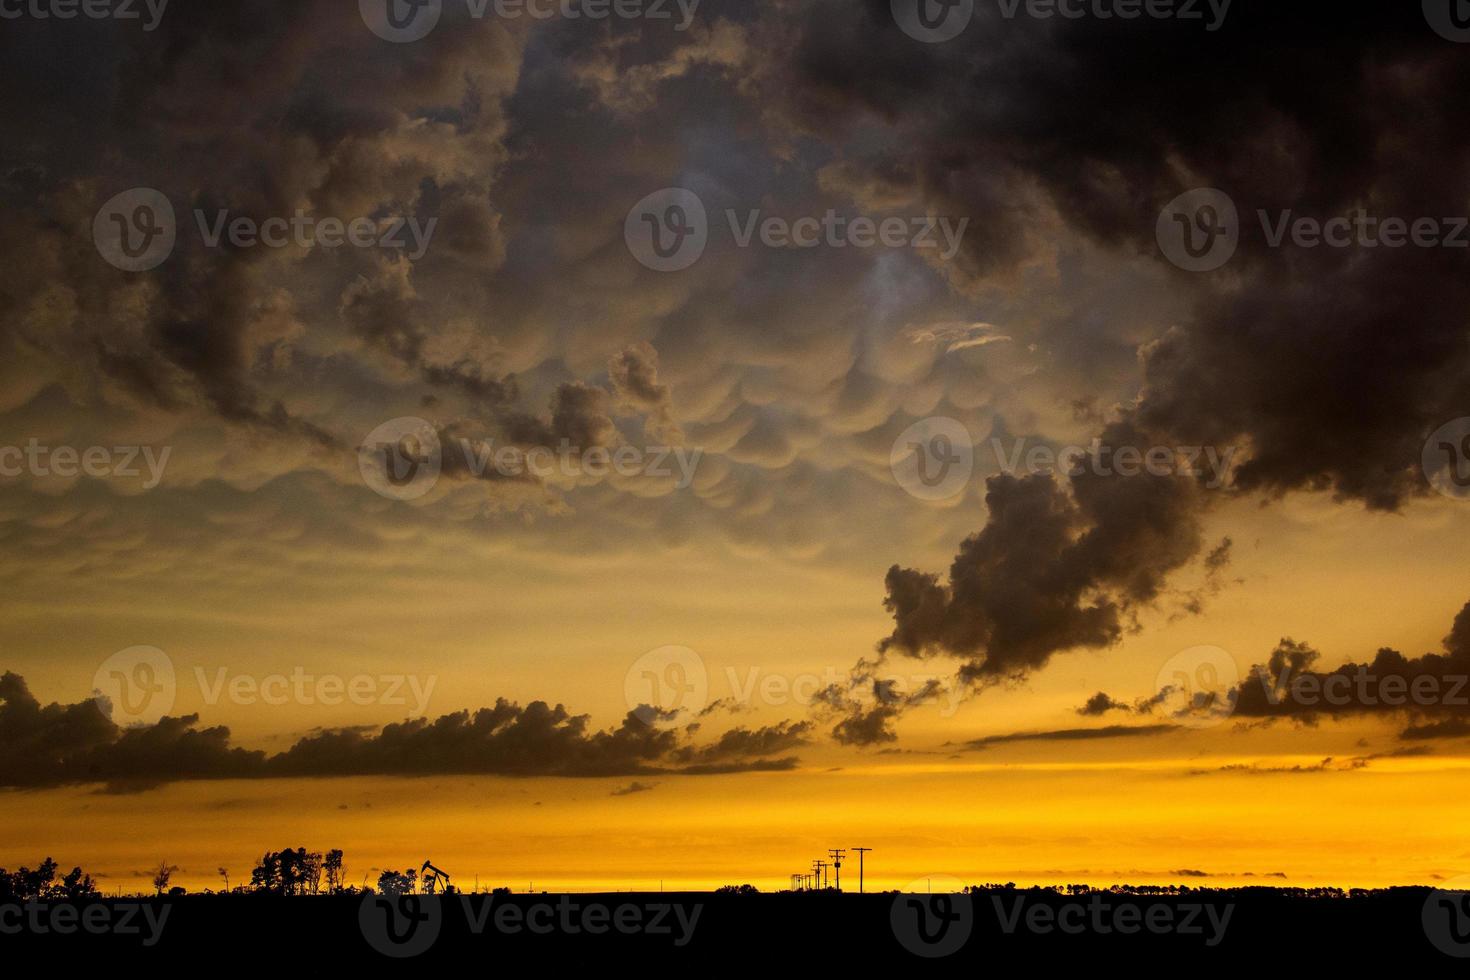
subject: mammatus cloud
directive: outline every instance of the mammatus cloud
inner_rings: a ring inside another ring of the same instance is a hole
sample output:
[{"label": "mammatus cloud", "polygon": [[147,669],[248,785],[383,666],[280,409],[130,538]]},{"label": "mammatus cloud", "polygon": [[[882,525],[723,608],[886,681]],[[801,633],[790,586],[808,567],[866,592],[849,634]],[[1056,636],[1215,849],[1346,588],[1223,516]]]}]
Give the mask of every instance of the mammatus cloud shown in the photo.
[{"label": "mammatus cloud", "polygon": [[115,787],[140,788],[183,780],[280,777],[464,775],[599,777],[657,774],[707,774],[794,769],[797,759],[785,753],[805,743],[809,724],[785,722],[761,729],[735,728],[708,745],[687,744],[676,731],[649,725],[631,711],[617,728],[592,731],[588,718],[538,700],[524,706],[501,699],[494,707],[387,725],[377,731],[360,728],[312,732],[278,755],[232,747],[227,727],[200,728],[198,715],[165,718],[154,725],[122,729],[109,720],[107,704],[91,700],[69,705],[40,705],[19,675],[0,675],[0,787],[33,788],[78,783],[106,783]]},{"label": "mammatus cloud", "polygon": [[[1138,425],[1186,444],[1250,446],[1233,485],[1252,492],[1320,491],[1389,511],[1426,488],[1417,464],[1426,434],[1463,413],[1470,384],[1462,252],[1449,248],[1284,248],[1272,246],[1255,213],[1284,210],[1325,220],[1366,207],[1376,219],[1461,214],[1470,178],[1454,161],[1470,140],[1447,105],[1424,110],[1424,83],[1453,91],[1470,77],[1462,52],[1427,28],[1418,4],[1345,9],[1326,2],[1236,6],[1226,32],[1213,34],[1175,22],[1012,20],[981,4],[968,31],[945,44],[905,44],[884,0],[847,5],[832,0],[795,6],[806,29],[784,77],[792,126],[837,141],[868,119],[891,120],[892,138],[852,149],[840,163],[853,185],[922,196],[936,213],[969,214],[978,230],[965,240],[965,269],[978,284],[1000,278],[1046,252],[1045,236],[1029,231],[1064,225],[1111,249],[1154,257],[1194,299],[1192,316],[1143,349],[1144,384],[1135,408]],[[1242,222],[1240,251],[1226,276],[1180,275],[1165,263],[1154,242],[1154,221],[1164,204],[1194,186],[1221,188],[1238,203]],[[1157,92],[1158,76],[1175,80],[1170,92]]]}]

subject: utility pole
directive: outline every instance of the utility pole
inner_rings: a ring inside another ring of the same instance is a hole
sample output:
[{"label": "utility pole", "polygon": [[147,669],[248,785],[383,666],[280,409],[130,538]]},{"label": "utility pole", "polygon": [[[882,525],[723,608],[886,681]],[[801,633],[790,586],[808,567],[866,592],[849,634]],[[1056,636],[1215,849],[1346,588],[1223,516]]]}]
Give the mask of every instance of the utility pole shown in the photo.
[{"label": "utility pole", "polygon": [[860,870],[860,894],[863,894],[863,885],[864,857],[865,853],[871,851],[873,848],[863,847],[853,847],[851,849],[859,854]]},{"label": "utility pole", "polygon": [[839,893],[841,892],[840,873],[842,858],[846,855],[846,850],[842,849],[830,849],[829,854],[832,858],[832,865],[835,871],[836,889]]},{"label": "utility pole", "polygon": [[819,890],[825,889],[825,884],[826,880],[825,871],[828,866],[826,862],[819,860],[815,860],[813,866],[816,874],[817,886]]}]

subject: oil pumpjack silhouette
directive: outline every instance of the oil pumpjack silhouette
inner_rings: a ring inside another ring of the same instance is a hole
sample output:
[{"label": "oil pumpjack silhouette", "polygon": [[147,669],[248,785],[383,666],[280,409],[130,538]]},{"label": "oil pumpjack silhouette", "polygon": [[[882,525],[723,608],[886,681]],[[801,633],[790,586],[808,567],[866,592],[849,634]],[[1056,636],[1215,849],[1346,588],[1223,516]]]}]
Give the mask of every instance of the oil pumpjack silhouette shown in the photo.
[{"label": "oil pumpjack silhouette", "polygon": [[436,867],[431,861],[426,860],[420,870],[422,876],[425,895],[433,895],[441,891],[445,894],[449,894],[454,891],[449,874]]}]

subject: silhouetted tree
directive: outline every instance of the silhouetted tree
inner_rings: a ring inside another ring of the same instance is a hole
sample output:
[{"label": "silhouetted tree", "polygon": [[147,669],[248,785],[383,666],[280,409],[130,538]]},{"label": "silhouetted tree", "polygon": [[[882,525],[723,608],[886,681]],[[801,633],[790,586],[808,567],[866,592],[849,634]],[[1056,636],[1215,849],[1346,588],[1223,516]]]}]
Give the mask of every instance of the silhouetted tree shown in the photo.
[{"label": "silhouetted tree", "polygon": [[96,887],[93,878],[89,875],[84,873],[80,867],[75,867],[63,877],[59,891],[62,898],[73,901],[98,897],[100,893]]},{"label": "silhouetted tree", "polygon": [[168,865],[166,861],[160,863],[159,867],[153,877],[153,883],[155,887],[157,895],[162,896],[164,892],[169,886],[172,874],[178,868]]},{"label": "silhouetted tree", "polygon": [[303,853],[301,865],[302,891],[315,895],[319,893],[323,872],[323,857],[319,852]]},{"label": "silhouetted tree", "polygon": [[251,888],[255,891],[286,896],[304,894],[315,889],[314,882],[319,884],[321,871],[321,855],[308,853],[304,848],[288,848],[278,852],[266,852],[252,871]]},{"label": "silhouetted tree", "polygon": [[331,849],[327,853],[323,862],[323,868],[325,872],[329,892],[334,894],[342,892],[344,871],[343,862],[344,855],[341,849]]},{"label": "silhouetted tree", "polygon": [[377,885],[378,890],[381,894],[393,896],[409,894],[414,891],[417,880],[417,872],[413,869],[409,869],[403,872],[388,870],[383,871],[380,875]]},{"label": "silhouetted tree", "polygon": [[15,900],[26,900],[44,897],[51,890],[58,866],[55,861],[48,857],[37,869],[33,870],[25,866],[13,873],[0,869],[0,899]]}]

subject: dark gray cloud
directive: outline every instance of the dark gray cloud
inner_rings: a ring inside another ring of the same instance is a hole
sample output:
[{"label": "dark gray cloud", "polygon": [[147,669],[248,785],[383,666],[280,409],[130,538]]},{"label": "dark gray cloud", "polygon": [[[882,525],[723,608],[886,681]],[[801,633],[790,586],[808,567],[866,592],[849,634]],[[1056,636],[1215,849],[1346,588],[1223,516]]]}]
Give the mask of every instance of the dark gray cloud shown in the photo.
[{"label": "dark gray cloud", "polygon": [[760,729],[735,728],[708,745],[687,744],[677,731],[648,724],[631,711],[615,729],[592,730],[588,718],[538,700],[524,706],[501,699],[493,707],[386,725],[380,730],[358,728],[314,731],[276,755],[232,747],[227,727],[200,728],[198,715],[164,718],[154,725],[120,728],[108,720],[106,704],[91,700],[71,705],[40,705],[17,674],[0,676],[0,786],[25,788],[101,782],[127,793],[183,780],[280,777],[470,775],[599,777],[662,774],[700,775],[752,771],[787,771],[798,765],[796,757],[782,754],[806,743],[810,723],[786,722]]},{"label": "dark gray cloud", "polygon": [[964,748],[977,750],[999,745],[1029,742],[1070,742],[1158,736],[1180,731],[1180,726],[1168,724],[1125,726],[1119,725],[1094,728],[1081,728],[1007,733],[982,737],[962,744]]},{"label": "dark gray cloud", "polygon": [[1458,612],[1449,634],[1443,639],[1443,652],[1410,657],[1388,647],[1381,648],[1369,663],[1346,662],[1331,670],[1319,669],[1322,653],[1305,643],[1286,638],[1274,649],[1266,663],[1254,665],[1238,689],[1234,714],[1243,718],[1294,719],[1308,724],[1323,719],[1363,716],[1401,717],[1419,720],[1404,730],[1405,740],[1455,736],[1470,719],[1470,602]]},{"label": "dark gray cloud", "polygon": [[636,781],[634,781],[625,786],[614,790],[610,795],[615,797],[628,796],[651,791],[658,784],[647,784]]},{"label": "dark gray cloud", "polygon": [[980,277],[1009,269],[1034,251],[1029,229],[1045,226],[1048,212],[1108,247],[1156,255],[1152,227],[1162,205],[1192,186],[1213,186],[1229,192],[1243,211],[1243,243],[1232,275],[1176,277],[1197,293],[1193,317],[1146,350],[1138,417],[1149,429],[1216,446],[1248,441],[1252,453],[1235,478],[1237,488],[1257,491],[1322,490],[1388,510],[1424,488],[1417,464],[1425,434],[1462,413],[1470,387],[1464,309],[1470,293],[1455,249],[1272,249],[1254,221],[1255,209],[1283,209],[1327,219],[1365,206],[1384,218],[1461,215],[1470,183],[1459,160],[1470,143],[1459,107],[1432,94],[1461,88],[1470,72],[1461,51],[1428,28],[1417,4],[1344,7],[1327,2],[1237,5],[1216,33],[1181,20],[1004,19],[996,6],[977,4],[975,24],[948,44],[907,44],[882,0],[851,5],[830,0],[800,6],[805,30],[788,75],[790,114],[802,129],[835,139],[866,116],[885,120],[900,136],[845,164],[870,182],[916,190],[942,213],[970,214],[982,231],[965,242],[971,268]]},{"label": "dark gray cloud", "polygon": [[912,691],[903,691],[896,680],[877,677],[874,672],[877,665],[864,662],[858,665],[847,685],[831,685],[816,694],[813,701],[815,713],[829,720],[836,719],[830,735],[841,745],[865,747],[894,742],[898,737],[893,725],[908,710],[933,701],[944,689],[940,681],[931,679]]},{"label": "dark gray cloud", "polygon": [[[963,543],[944,582],[937,574],[895,567],[888,572],[886,606],[895,618],[895,631],[879,645],[880,652],[895,651],[915,656],[949,653],[967,658],[960,675],[969,682],[988,683],[1020,677],[1045,665],[1053,654],[1073,648],[1111,646],[1125,633],[1130,612],[1157,599],[1168,575],[1188,563],[1200,549],[1202,491],[1190,477],[1139,472],[1134,475],[1089,470],[1074,474],[1068,488],[1051,475],[995,476],[989,482],[986,500],[989,518],[984,529]],[[1147,450],[1151,444],[1137,428],[1121,423],[1104,430],[1105,445]]]}]

